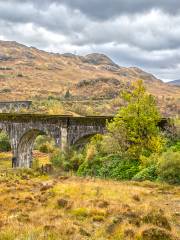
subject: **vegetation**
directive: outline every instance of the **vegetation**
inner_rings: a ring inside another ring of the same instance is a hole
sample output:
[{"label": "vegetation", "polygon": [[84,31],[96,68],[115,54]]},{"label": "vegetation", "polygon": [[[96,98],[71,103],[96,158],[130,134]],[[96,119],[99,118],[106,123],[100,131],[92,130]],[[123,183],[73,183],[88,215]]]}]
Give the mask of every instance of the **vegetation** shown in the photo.
[{"label": "vegetation", "polygon": [[1,131],[0,134],[0,151],[5,152],[12,150],[11,149],[11,147],[8,136],[7,135],[5,132]]},{"label": "vegetation", "polygon": [[[11,164],[10,146],[7,134],[1,132],[0,137],[0,207],[1,211],[0,220],[0,240],[28,239],[39,240],[43,239],[56,240],[60,235],[62,240],[74,239],[113,240],[177,240],[180,233],[179,223],[180,219],[179,209],[180,187],[180,149],[179,120],[175,119],[172,125],[163,131],[158,126],[161,116],[158,110],[155,98],[147,93],[141,81],[137,81],[133,86],[130,91],[122,92],[120,103],[124,103],[112,121],[107,123],[107,133],[104,135],[96,134],[86,146],[80,149],[74,147],[65,152],[56,147],[54,142],[49,136],[38,136],[35,142],[33,156],[33,170],[10,170]],[[33,105],[33,111],[41,109],[52,114],[58,114],[63,108],[59,101],[49,97],[49,100]],[[41,166],[51,163],[54,169],[51,173],[43,172]]]},{"label": "vegetation", "polygon": [[170,186],[166,184],[147,182],[140,183],[136,182],[117,182],[109,180],[105,180],[85,178],[79,178],[68,174],[63,176],[59,175],[45,175],[33,170],[8,170],[4,171],[0,169],[1,176],[0,187],[0,204],[1,208],[0,221],[0,239],[5,240],[25,239],[42,240],[46,239],[51,240],[63,239],[61,240],[76,239],[83,240],[88,239],[101,240],[113,240],[117,239],[126,240],[150,240],[155,239],[162,240],[167,239],[172,240],[176,240],[180,234],[179,222],[180,218],[178,210],[179,206],[180,190],[179,186]]}]

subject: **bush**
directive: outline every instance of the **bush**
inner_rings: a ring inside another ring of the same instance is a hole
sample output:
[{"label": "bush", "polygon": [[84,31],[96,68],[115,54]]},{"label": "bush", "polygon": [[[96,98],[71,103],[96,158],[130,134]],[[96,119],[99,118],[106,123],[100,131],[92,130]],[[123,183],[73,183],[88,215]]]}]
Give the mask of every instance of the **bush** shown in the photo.
[{"label": "bush", "polygon": [[178,183],[180,184],[180,152],[176,152],[168,151],[169,152],[164,152],[161,156],[158,162],[157,168],[157,172],[160,180],[163,180],[173,184]]},{"label": "bush", "polygon": [[101,176],[101,172],[102,164],[101,157],[100,157],[97,155],[93,160],[89,161],[85,160],[80,166],[78,169],[77,174],[80,176]]},{"label": "bush", "polygon": [[135,160],[123,159],[122,159],[118,156],[111,155],[106,158],[104,158],[104,162],[103,167],[101,170],[101,175],[105,177],[107,177],[118,180],[129,180],[133,178],[139,171],[139,162]]},{"label": "bush", "polygon": [[170,148],[170,150],[172,150],[174,152],[178,152],[179,151],[180,153],[180,141],[178,141],[174,143]]},{"label": "bush", "polygon": [[152,166],[147,167],[143,169],[139,172],[133,177],[133,180],[137,181],[141,181],[150,180],[152,181],[157,179],[157,174],[156,169],[157,171],[157,167],[156,165],[152,165]]},{"label": "bush", "polygon": [[55,145],[54,140],[52,139],[48,136],[43,135],[39,135],[36,139],[34,146],[34,149],[38,150],[43,153],[52,153],[54,151]]},{"label": "bush", "polygon": [[79,168],[77,173],[81,176],[85,176],[88,175],[93,176],[106,177],[118,180],[121,180],[132,179],[135,174],[139,171],[139,165],[138,161],[132,160],[121,159],[119,156],[114,155],[110,155],[106,157],[104,157],[97,155],[93,160],[89,161],[85,161]]},{"label": "bush", "polygon": [[61,152],[60,149],[55,149],[51,155],[50,158],[50,160],[53,166],[60,168],[64,171],[77,171],[82,162],[84,157],[81,153],[77,153],[76,151],[70,150],[69,151],[65,153],[66,152]]},{"label": "bush", "polygon": [[53,166],[58,167],[60,167],[60,169],[63,165],[63,161],[65,160],[65,156],[64,153],[63,153],[58,149],[57,149],[51,154],[50,159],[50,160]]},{"label": "bush", "polygon": [[11,147],[8,136],[7,135],[5,132],[1,132],[0,135],[0,151],[5,152],[12,150],[11,149]]}]

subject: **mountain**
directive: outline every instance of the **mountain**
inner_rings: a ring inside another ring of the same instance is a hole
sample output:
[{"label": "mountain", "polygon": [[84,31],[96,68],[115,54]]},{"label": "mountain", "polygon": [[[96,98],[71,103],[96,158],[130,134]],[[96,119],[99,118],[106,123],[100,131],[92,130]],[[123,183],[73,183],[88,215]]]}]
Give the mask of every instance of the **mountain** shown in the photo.
[{"label": "mountain", "polygon": [[80,100],[89,99],[112,99],[118,96],[121,90],[128,87],[130,82],[133,82],[138,79],[142,79],[143,80],[148,91],[159,99],[179,99],[180,90],[179,87],[169,85],[158,79],[153,75],[135,67],[122,67],[113,62],[110,58],[103,54],[98,53],[94,53],[83,56],[79,56],[74,54],[68,53],[63,54],[46,52],[32,47],[28,47],[17,42],[5,41],[0,41],[0,101],[15,100],[24,100],[36,98],[46,98],[49,96],[53,96],[61,98],[66,96],[67,90],[72,99]]},{"label": "mountain", "polygon": [[174,81],[169,81],[168,84],[178,86],[180,86],[180,80],[172,80]]}]

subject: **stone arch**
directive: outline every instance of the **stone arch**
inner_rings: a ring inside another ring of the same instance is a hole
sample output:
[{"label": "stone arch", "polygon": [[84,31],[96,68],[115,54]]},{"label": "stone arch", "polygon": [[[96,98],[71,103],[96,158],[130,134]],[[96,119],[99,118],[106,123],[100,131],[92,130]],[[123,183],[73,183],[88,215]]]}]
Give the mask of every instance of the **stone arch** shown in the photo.
[{"label": "stone arch", "polygon": [[35,129],[31,129],[24,133],[20,139],[17,148],[17,166],[19,167],[23,167],[28,168],[32,167],[32,154],[34,143],[35,140],[38,135],[47,135],[47,133],[41,130]]},{"label": "stone arch", "polygon": [[104,134],[105,132],[105,128],[101,126],[79,126],[73,129],[71,129],[70,134],[68,137],[69,143],[69,145],[73,145],[77,143],[80,139],[84,138],[98,134]]},{"label": "stone arch", "polygon": [[91,134],[87,134],[82,137],[80,137],[80,138],[75,141],[77,142],[74,142],[73,147],[76,149],[80,149],[84,147],[85,145],[89,143],[91,138],[97,134],[99,133],[93,133]]}]

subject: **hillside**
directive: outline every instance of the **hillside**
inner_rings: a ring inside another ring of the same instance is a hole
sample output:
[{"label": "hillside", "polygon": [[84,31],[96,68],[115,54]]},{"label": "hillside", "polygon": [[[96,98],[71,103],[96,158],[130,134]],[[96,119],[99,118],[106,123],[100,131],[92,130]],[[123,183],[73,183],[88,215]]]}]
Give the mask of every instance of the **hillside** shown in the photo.
[{"label": "hillside", "polygon": [[180,80],[172,80],[174,81],[169,81],[168,84],[179,86],[180,86]]},{"label": "hillside", "polygon": [[72,100],[103,99],[112,99],[119,95],[119,92],[123,89],[128,87],[129,83],[139,79],[143,80],[149,92],[156,96],[161,100],[173,98],[177,108],[177,100],[180,93],[180,88],[166,84],[152,75],[136,67],[121,67],[114,63],[111,59],[104,55],[95,53],[84,56],[79,56],[68,53],[64,54],[49,53],[32,47],[25,46],[16,42],[0,41],[0,101],[15,100],[24,100],[38,98],[47,98],[48,96],[52,96],[60,98],[64,97],[68,90]]}]

